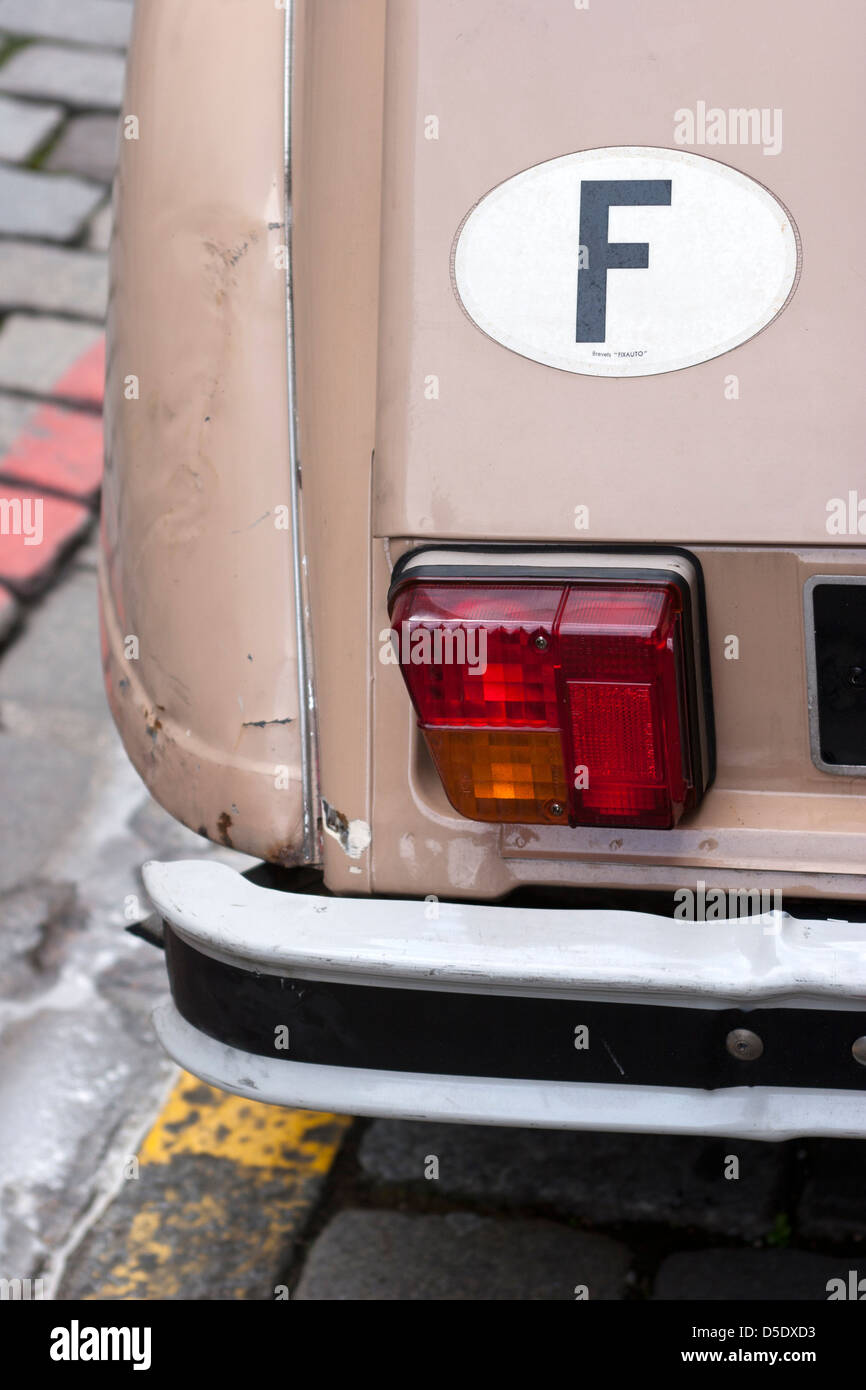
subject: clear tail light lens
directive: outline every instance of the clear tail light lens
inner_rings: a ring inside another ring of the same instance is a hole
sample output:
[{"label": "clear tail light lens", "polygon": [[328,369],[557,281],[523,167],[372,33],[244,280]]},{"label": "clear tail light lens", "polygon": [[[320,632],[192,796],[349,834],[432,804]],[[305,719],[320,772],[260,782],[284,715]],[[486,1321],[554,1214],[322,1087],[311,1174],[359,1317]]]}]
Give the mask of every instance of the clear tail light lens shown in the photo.
[{"label": "clear tail light lens", "polygon": [[691,625],[683,620],[687,597],[679,580],[588,579],[577,582],[546,580],[520,582],[407,579],[397,584],[391,600],[392,641],[427,744],[451,804],[467,818],[487,821],[670,828],[698,801],[705,787],[697,734]]}]

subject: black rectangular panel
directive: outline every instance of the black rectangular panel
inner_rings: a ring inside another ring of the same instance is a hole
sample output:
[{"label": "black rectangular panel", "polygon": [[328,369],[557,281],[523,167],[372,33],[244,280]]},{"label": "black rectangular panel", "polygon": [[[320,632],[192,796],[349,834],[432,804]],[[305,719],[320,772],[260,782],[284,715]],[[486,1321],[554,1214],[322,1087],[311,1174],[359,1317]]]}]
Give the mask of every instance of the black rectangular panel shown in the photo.
[{"label": "black rectangular panel", "polygon": [[866,583],[836,582],[822,581],[814,586],[812,594],[816,670],[815,674],[820,761],[831,766],[863,766],[866,773]]},{"label": "black rectangular panel", "polygon": [[[170,985],[176,1007],[186,1021],[211,1038],[245,1052],[285,1061],[432,1074],[714,1089],[737,1086],[788,1086],[866,1091],[866,1067],[855,1060],[851,1045],[866,1034],[866,1010],[696,1008],[646,1004],[480,994],[328,982],[255,973],[208,957],[185,943],[166,923],[165,942]],[[759,1036],[763,1049],[755,1060],[742,1060],[727,1049],[730,1033],[741,1028]],[[275,1039],[288,1028],[289,1050],[277,1051]]]}]

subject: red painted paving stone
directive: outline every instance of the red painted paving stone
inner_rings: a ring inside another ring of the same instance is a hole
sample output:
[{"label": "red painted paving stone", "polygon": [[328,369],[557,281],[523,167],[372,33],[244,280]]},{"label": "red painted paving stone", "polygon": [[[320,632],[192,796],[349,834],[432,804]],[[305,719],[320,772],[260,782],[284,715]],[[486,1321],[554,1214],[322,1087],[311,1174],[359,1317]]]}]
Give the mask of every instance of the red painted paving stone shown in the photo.
[{"label": "red painted paving stone", "polygon": [[92,523],[92,513],[79,502],[51,496],[40,496],[38,492],[0,483],[0,580],[21,597],[37,592],[49,582],[58,563],[67,549],[83,536]]},{"label": "red painted paving stone", "polygon": [[[4,586],[0,584],[0,646],[4,642],[15,624],[18,616],[18,606],[13,594]],[[2,544],[2,538],[0,538],[0,544]]]},{"label": "red painted paving stone", "polygon": [[103,434],[101,417],[86,412],[63,409],[50,404],[37,409],[9,450],[0,460],[0,479],[7,478],[23,484],[64,494],[82,500],[94,500],[101,484],[103,460]]},{"label": "red painted paving stone", "polygon": [[105,359],[105,340],[103,336],[89,351],[85,352],[57,382],[51,391],[51,395],[102,406],[104,393]]}]

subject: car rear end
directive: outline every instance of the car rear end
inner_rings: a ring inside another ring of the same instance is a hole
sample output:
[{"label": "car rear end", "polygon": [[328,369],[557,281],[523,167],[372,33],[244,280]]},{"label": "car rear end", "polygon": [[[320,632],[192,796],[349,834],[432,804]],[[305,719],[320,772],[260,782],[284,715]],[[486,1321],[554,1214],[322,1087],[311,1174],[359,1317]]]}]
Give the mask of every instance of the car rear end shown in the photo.
[{"label": "car rear end", "polygon": [[[865,1100],[866,573],[858,489],[863,332],[856,185],[859,12],[843,6],[821,21],[822,67],[800,39],[813,14],[802,2],[697,14],[676,3],[533,7],[519,0],[299,2],[249,21],[237,2],[208,13],[208,46],[190,83],[203,16],[156,3],[138,23],[127,103],[161,121],[141,74],[156,62],[174,152],[123,150],[116,242],[103,600],[108,695],[131,756],[159,800],[194,829],[279,867],[243,878],[217,863],[150,864],[145,879],[164,928],[172,1000],[156,1016],[163,1044],[195,1073],[247,1096],[334,1110],[500,1123],[750,1135],[864,1134]],[[123,397],[128,373],[143,374],[142,400]]]}]

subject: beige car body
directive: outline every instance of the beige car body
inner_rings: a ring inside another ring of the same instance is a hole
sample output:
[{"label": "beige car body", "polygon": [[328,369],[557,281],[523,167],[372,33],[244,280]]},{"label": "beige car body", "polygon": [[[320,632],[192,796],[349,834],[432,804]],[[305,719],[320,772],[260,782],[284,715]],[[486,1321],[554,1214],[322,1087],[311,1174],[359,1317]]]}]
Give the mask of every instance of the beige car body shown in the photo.
[{"label": "beige car body", "polygon": [[[581,5],[513,0],[296,0],[287,72],[284,9],[265,0],[152,0],[137,7],[124,111],[138,116],[140,139],[122,141],[113,250],[101,589],[107,695],[130,756],[155,797],[178,819],[215,840],[283,866],[321,862],[330,893],[494,901],[523,886],[629,890],[751,886],[798,898],[861,900],[866,894],[866,781],[816,767],[811,751],[804,588],[813,575],[866,576],[863,545],[827,534],[827,501],[858,486],[865,414],[859,181],[862,9],[847,0],[822,13],[819,43],[807,0],[692,8],[677,0]],[[452,543],[577,544],[686,546],[704,569],[717,753],[716,778],[698,808],[671,831],[475,824],[452,810],[422,744],[399,668],[379,660],[393,563],[416,547]],[[770,158],[761,146],[695,147],[769,187],[799,228],[803,259],[796,290],[779,318],[733,351],[683,370],[613,381],[555,370],[493,343],[464,313],[450,275],[455,235],[482,195],[520,171],[578,150],[621,146],[674,147],[674,113],[701,100],[783,109],[786,140]],[[591,532],[575,537],[576,505],[590,508]],[[293,453],[303,474],[293,508]],[[291,215],[286,203],[286,153],[291,163]]]}]

